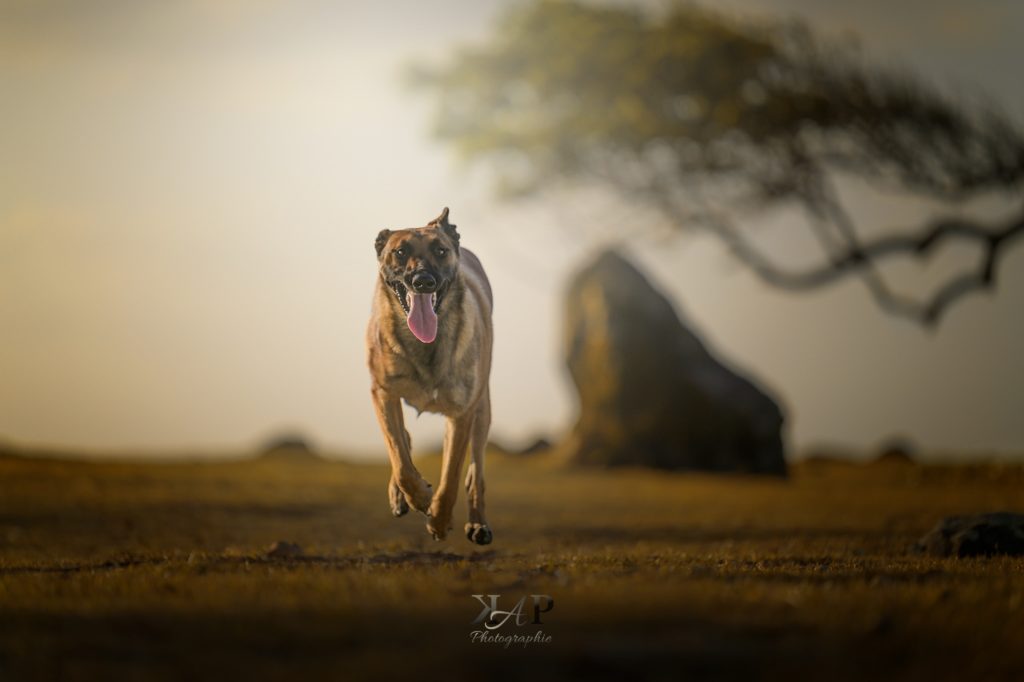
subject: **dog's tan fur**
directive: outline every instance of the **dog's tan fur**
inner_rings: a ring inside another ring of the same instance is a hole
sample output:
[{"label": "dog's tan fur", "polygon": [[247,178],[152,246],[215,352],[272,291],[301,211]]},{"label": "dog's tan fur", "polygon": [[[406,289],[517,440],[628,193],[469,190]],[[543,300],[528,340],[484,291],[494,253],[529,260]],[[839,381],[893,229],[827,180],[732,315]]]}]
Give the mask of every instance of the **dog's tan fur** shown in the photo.
[{"label": "dog's tan fur", "polygon": [[[372,399],[384,435],[392,468],[388,490],[392,513],[401,517],[410,506],[428,515],[427,530],[437,539],[443,539],[451,528],[452,510],[458,494],[458,481],[467,449],[472,453],[465,480],[470,514],[465,528],[468,539],[479,544],[488,544],[493,536],[484,515],[484,451],[491,421],[489,385],[493,336],[491,317],[493,302],[490,284],[477,257],[459,245],[459,237],[445,210],[425,227],[380,232],[377,241],[379,271],[367,337],[368,360],[372,381]],[[445,275],[445,293],[437,305],[438,331],[433,343],[422,343],[412,333],[391,282],[425,266]],[[417,410],[443,414],[447,419],[440,482],[435,493],[412,463],[410,437],[404,426],[401,399]]]}]

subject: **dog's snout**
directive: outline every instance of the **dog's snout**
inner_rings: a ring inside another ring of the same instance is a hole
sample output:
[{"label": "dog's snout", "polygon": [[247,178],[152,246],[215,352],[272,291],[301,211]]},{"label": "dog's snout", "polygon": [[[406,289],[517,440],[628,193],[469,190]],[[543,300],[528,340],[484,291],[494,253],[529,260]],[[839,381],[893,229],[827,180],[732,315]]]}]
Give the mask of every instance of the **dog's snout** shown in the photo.
[{"label": "dog's snout", "polygon": [[411,281],[413,289],[417,293],[433,293],[437,287],[437,281],[435,277],[429,273],[421,271],[414,274]]}]

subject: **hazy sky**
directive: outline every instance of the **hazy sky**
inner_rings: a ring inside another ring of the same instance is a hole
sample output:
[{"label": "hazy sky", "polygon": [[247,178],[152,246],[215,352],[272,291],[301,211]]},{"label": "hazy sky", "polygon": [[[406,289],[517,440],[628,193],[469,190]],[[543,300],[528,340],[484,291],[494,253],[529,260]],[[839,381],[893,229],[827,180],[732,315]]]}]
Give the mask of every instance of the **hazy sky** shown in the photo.
[{"label": "hazy sky", "polygon": [[[495,286],[497,342],[493,378],[494,434],[513,442],[538,433],[556,434],[567,427],[575,409],[561,361],[560,303],[566,276],[598,244],[576,245],[580,221],[602,219],[578,204],[506,206],[494,202],[485,182],[459,169],[446,149],[429,140],[430,99],[402,87],[400,68],[414,58],[441,59],[453,44],[482,35],[507,2],[468,2],[179,2],[6,0],[0,14],[0,438],[60,446],[171,451],[246,447],[279,430],[298,430],[327,448],[380,455],[382,443],[369,402],[363,340],[375,270],[372,241],[379,228],[421,225],[448,205],[467,245],[481,256]],[[1024,453],[1024,247],[1003,260],[999,293],[972,299],[953,310],[936,334],[882,315],[856,282],[801,296],[765,289],[712,242],[688,241],[631,249],[720,355],[763,380],[789,410],[789,442],[798,447],[827,441],[868,447],[893,434],[907,434],[929,449]],[[870,58],[906,66],[964,97],[986,93],[1023,121],[1024,4],[1012,2],[837,2],[730,0],[716,5],[744,12],[803,16],[831,36],[857,35]],[[859,217],[875,225],[911,224],[925,215],[926,207],[882,200],[859,187],[848,187]],[[414,445],[439,439],[441,418],[428,415],[412,422]],[[964,254],[947,253],[924,273],[924,281],[960,263]],[[915,265],[905,265],[898,281],[916,283]]]}]

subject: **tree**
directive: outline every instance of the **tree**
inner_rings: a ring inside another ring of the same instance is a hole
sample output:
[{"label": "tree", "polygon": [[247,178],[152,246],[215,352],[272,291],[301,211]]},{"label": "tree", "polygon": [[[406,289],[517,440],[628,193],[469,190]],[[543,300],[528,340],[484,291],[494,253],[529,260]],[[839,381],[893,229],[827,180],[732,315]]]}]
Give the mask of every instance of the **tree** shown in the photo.
[{"label": "tree", "polygon": [[[659,211],[677,231],[702,231],[717,237],[767,284],[791,290],[814,289],[854,275],[861,278],[882,310],[934,326],[949,306],[971,292],[995,287],[999,257],[1024,231],[1024,202],[1009,218],[989,224],[959,214],[866,238],[835,189],[845,176],[896,192],[955,203],[994,193],[1016,200],[1024,195],[1024,139],[1019,128],[991,106],[959,104],[914,77],[865,65],[854,51],[821,42],[803,24],[742,21],[687,4],[659,13],[570,1],[536,0],[507,15],[488,44],[460,47],[443,66],[414,71],[412,81],[437,93],[436,136],[453,144],[469,160],[493,160],[503,195],[528,196],[564,178],[600,183]],[[955,275],[921,300],[896,293],[882,277],[878,264],[897,255],[929,256],[942,242],[976,243],[984,251],[976,270]],[[803,270],[787,266],[752,238],[758,211],[786,206],[798,209],[803,219],[793,224],[810,231],[821,246],[822,262]]]}]

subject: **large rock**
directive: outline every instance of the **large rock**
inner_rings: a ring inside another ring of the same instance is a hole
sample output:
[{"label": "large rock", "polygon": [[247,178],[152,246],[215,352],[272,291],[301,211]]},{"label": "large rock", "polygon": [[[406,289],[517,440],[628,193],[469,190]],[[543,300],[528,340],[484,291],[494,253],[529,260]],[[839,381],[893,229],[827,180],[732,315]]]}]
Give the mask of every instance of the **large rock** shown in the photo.
[{"label": "large rock", "polygon": [[1005,512],[997,512],[976,515],[947,517],[941,521],[928,533],[919,540],[915,547],[918,552],[943,557],[968,557],[1002,555],[1024,556],[1024,515]]},{"label": "large rock", "polygon": [[786,474],[781,431],[783,417],[779,406],[751,381],[722,365],[680,319],[670,303],[624,256],[608,250],[575,276],[570,286],[567,303],[566,351],[569,370],[579,393],[580,413],[577,425],[562,449],[573,462],[604,466],[635,465],[674,469]]}]

